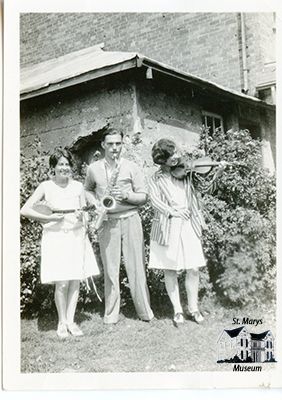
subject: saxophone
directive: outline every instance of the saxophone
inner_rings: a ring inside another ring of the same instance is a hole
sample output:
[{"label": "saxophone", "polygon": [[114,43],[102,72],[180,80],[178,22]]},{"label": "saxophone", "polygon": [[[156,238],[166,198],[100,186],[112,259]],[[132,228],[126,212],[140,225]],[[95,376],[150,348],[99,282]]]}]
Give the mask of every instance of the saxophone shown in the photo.
[{"label": "saxophone", "polygon": [[117,161],[116,162],[116,166],[111,176],[110,180],[106,189],[104,195],[101,199],[101,202],[102,210],[98,215],[94,226],[95,230],[98,230],[101,226],[106,218],[107,212],[110,210],[114,209],[116,206],[116,202],[115,197],[111,196],[111,192],[113,188],[116,184],[118,177],[121,163]]}]

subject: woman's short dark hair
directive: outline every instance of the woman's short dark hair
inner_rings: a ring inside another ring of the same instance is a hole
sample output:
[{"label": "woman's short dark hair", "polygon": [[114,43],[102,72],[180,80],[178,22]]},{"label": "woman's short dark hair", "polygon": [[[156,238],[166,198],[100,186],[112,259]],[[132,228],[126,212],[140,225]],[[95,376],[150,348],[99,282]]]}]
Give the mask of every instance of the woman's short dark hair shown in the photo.
[{"label": "woman's short dark hair", "polygon": [[153,145],[152,150],[152,157],[155,164],[161,165],[165,164],[168,158],[174,154],[176,147],[175,143],[171,140],[167,139],[160,139]]},{"label": "woman's short dark hair", "polygon": [[63,157],[67,159],[71,168],[73,165],[73,157],[71,153],[68,149],[64,149],[58,148],[52,153],[49,159],[49,164],[51,168],[55,168],[60,158]]}]

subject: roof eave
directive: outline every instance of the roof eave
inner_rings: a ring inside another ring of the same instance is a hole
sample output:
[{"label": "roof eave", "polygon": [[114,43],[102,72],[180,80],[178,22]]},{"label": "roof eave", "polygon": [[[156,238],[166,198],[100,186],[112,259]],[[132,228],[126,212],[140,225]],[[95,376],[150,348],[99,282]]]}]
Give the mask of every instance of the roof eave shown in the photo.
[{"label": "roof eave", "polygon": [[208,81],[195,76],[191,76],[185,73],[177,71],[176,69],[170,68],[163,64],[150,59],[145,57],[139,57],[139,60],[137,64],[138,67],[143,66],[147,67],[170,76],[177,78],[192,84],[204,90],[208,90],[210,91],[229,98],[232,100],[244,102],[254,105],[262,106],[262,107],[270,109],[275,110],[275,105],[269,104],[255,97],[250,96],[234,92],[232,90],[225,88],[219,86],[214,83]]},{"label": "roof eave", "polygon": [[49,84],[43,87],[35,88],[31,90],[26,91],[22,91],[20,95],[20,100],[24,100],[35,97],[52,92],[73,86],[79,84],[102,77],[107,76],[119,72],[134,68],[137,66],[137,57],[136,57],[129,60],[113,65],[108,66],[95,70],[90,71],[77,76],[66,79],[58,82]]},{"label": "roof eave", "polygon": [[116,64],[110,65],[97,69],[72,77],[57,82],[53,82],[44,86],[36,87],[21,91],[20,100],[24,100],[59,90],[82,83],[119,72],[135,68],[140,68],[142,67],[149,68],[167,75],[184,81],[196,87],[225,97],[237,102],[247,103],[251,105],[257,105],[268,109],[275,110],[275,105],[268,104],[257,98],[234,92],[231,90],[220,86],[212,82],[181,72],[176,69],[137,53],[134,57]]}]

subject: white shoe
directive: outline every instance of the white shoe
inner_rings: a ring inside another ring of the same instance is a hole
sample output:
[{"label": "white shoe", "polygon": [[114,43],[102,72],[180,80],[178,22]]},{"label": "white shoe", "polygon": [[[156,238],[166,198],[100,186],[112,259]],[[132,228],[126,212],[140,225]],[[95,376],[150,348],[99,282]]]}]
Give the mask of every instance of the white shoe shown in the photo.
[{"label": "white shoe", "polygon": [[200,312],[201,311],[196,311],[192,313],[191,312],[191,316],[192,320],[198,324],[200,324],[204,321],[204,317],[203,316]]},{"label": "white shoe", "polygon": [[82,331],[78,326],[76,323],[70,323],[72,324],[68,324],[67,327],[68,331],[74,336],[83,336],[83,332]]},{"label": "white shoe", "polygon": [[176,313],[174,316],[173,321],[174,326],[178,327],[180,325],[184,323],[184,319],[183,314],[179,312],[180,313]]},{"label": "white shoe", "polygon": [[57,335],[62,339],[67,338],[69,336],[68,333],[67,327],[65,323],[59,322],[58,324],[57,331]]}]

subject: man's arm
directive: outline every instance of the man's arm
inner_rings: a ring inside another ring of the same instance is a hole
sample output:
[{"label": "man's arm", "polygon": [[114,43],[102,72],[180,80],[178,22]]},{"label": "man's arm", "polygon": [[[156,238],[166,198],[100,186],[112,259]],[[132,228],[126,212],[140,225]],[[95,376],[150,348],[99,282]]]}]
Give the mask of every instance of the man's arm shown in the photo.
[{"label": "man's arm", "polygon": [[115,187],[112,191],[112,193],[116,200],[130,204],[137,205],[144,205],[147,200],[147,194],[145,193],[136,193],[132,191],[126,191],[122,190],[118,187]]},{"label": "man's arm", "polygon": [[93,205],[96,207],[98,206],[98,201],[96,197],[95,198],[95,194],[94,192],[85,190],[85,194],[86,200],[88,204]]},{"label": "man's arm", "polygon": [[96,197],[95,190],[96,184],[95,179],[93,175],[93,173],[90,167],[88,167],[87,171],[84,185],[85,191],[85,195],[87,202],[88,203],[98,208],[99,206],[99,202],[97,198]]},{"label": "man's arm", "polygon": [[147,199],[147,191],[145,186],[144,177],[142,173],[136,164],[132,163],[130,166],[131,171],[130,176],[131,174],[131,183],[132,185],[131,190],[124,189],[117,185],[113,188],[111,192],[115,199],[119,201],[124,203],[133,205],[140,206],[146,203]]}]

